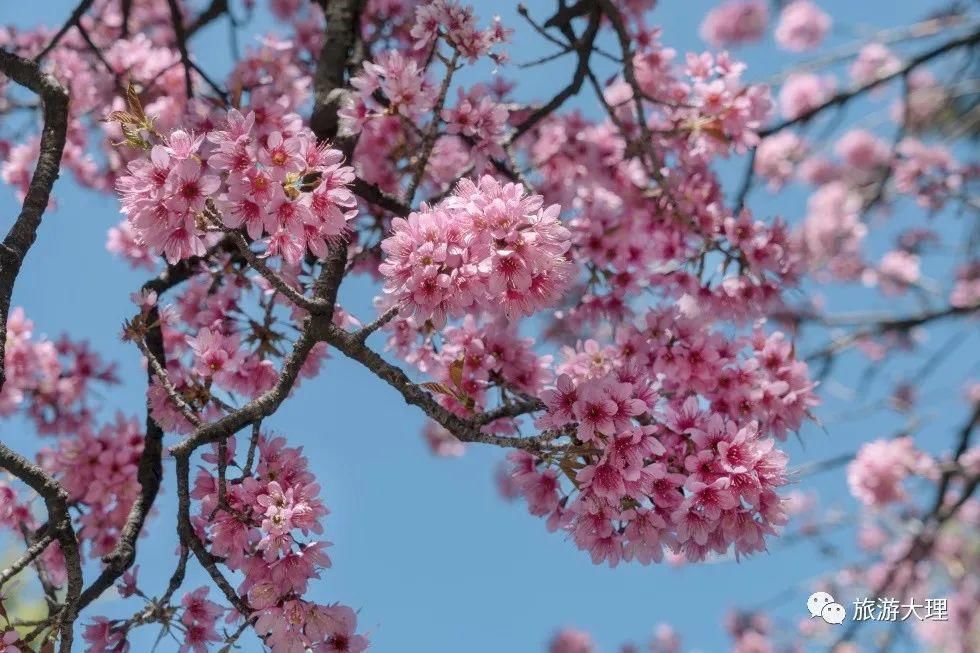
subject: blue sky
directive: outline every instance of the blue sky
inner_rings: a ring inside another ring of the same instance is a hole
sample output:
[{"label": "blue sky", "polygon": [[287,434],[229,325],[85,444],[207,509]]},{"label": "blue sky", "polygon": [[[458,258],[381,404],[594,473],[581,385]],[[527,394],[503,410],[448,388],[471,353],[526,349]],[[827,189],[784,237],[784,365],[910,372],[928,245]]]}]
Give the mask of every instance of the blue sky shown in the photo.
[{"label": "blue sky", "polygon": [[[605,652],[627,639],[644,643],[658,622],[672,623],[685,637],[686,650],[717,651],[728,646],[722,623],[726,610],[769,604],[778,623],[792,624],[805,615],[807,580],[839,566],[811,544],[772,545],[770,553],[742,561],[683,567],[624,565],[612,570],[594,565],[561,536],[546,532],[542,521],[497,498],[491,473],[504,451],[471,445],[462,459],[432,459],[420,435],[422,415],[355,364],[333,358],[316,380],[306,383],[266,425],[305,447],[332,513],[325,524],[334,565],[315,586],[314,598],[323,602],[340,601],[360,610],[361,627],[370,632],[375,651],[489,652],[540,650],[558,626],[571,625],[591,631]],[[54,337],[65,331],[89,340],[104,357],[118,362],[124,383],[102,396],[104,413],[142,414],[144,388],[138,352],[117,338],[122,321],[132,312],[128,297],[144,278],[105,252],[106,229],[119,219],[116,199],[82,190],[66,175],[56,186],[58,209],[47,213],[14,292],[14,305],[24,306],[39,331]],[[785,445],[794,466],[855,450],[863,440],[889,436],[902,422],[891,412],[860,410],[888,391],[885,383],[869,394],[849,392],[866,368],[851,358],[822,389],[826,401],[818,412],[826,429],[810,426]],[[964,411],[959,398],[964,377],[976,373],[977,333],[960,345],[960,354],[932,376],[917,438],[928,450],[943,450]],[[836,20],[830,43],[843,43],[923,16],[930,3],[820,1]],[[141,586],[158,594],[172,570],[175,550],[173,465],[167,463],[164,491],[148,537],[140,541]],[[664,1],[649,21],[664,28],[664,41],[682,52],[703,49],[696,28],[712,2],[697,0],[683,3]],[[520,63],[553,51],[529,30],[509,4],[483,0],[473,3],[484,21],[497,11],[516,32],[510,53]],[[518,81],[518,100],[548,99],[567,76],[568,59],[535,69],[506,68],[505,74]],[[59,26],[76,2],[72,0],[48,0],[0,7],[0,24]],[[798,489],[820,491],[822,506],[850,513],[856,509],[840,469],[804,479]],[[769,42],[736,51],[749,65],[748,79],[764,79],[805,58],[776,51]],[[775,197],[759,189],[748,202],[758,215],[802,218],[806,193],[796,188]],[[214,71],[228,70],[227,42],[222,23],[197,35],[193,50]],[[371,317],[374,288],[363,279],[351,278],[342,286],[341,303],[360,318]],[[850,289],[822,290],[833,310],[901,309]],[[891,220],[873,232],[874,251],[884,250],[894,226],[921,218],[921,213],[900,205]],[[2,425],[3,439],[27,451],[39,445],[29,427],[16,421]],[[888,106],[889,94],[857,102],[847,113],[847,121]],[[133,605],[105,597],[86,614],[127,615]],[[921,363],[922,357],[881,369],[878,381],[900,378]],[[846,560],[859,559],[846,529],[828,538]],[[17,206],[10,189],[0,189],[0,221],[16,214]],[[925,351],[934,351],[963,325],[936,329]],[[553,1],[526,2],[533,16],[548,17]],[[185,586],[190,589],[206,582],[203,572],[192,563]],[[157,634],[152,627],[143,630],[133,649],[143,651]],[[587,94],[576,104],[589,115],[598,115],[594,100]],[[956,237],[964,225],[943,217],[953,226],[939,228],[944,236]],[[803,341],[812,349],[822,343],[819,337]],[[255,26],[269,24],[260,13]],[[176,649],[165,641],[159,650]]]}]

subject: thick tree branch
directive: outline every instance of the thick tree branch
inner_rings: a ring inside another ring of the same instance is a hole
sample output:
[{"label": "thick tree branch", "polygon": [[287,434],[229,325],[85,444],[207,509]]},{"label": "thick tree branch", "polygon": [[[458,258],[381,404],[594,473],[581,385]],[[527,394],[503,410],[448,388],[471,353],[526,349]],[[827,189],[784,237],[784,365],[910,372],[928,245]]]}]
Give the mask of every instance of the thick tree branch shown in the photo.
[{"label": "thick tree branch", "polygon": [[338,113],[347,92],[345,88],[347,70],[360,30],[359,23],[360,13],[363,7],[363,0],[332,0],[323,4],[326,21],[325,40],[317,64],[314,76],[314,105],[309,126],[320,140],[330,140],[336,137],[339,122]]},{"label": "thick tree branch", "polygon": [[[49,202],[51,190],[58,176],[67,131],[68,94],[55,79],[41,71],[39,65],[0,49],[0,70],[12,80],[39,95],[44,106],[44,124],[41,137],[39,158],[19,215],[0,246],[0,389],[5,381],[5,348],[7,333],[7,321],[14,284],[22,264],[35,239],[42,215]],[[26,483],[44,499],[48,513],[49,527],[60,544],[65,560],[68,577],[68,585],[64,604],[58,615],[61,651],[70,651],[73,639],[73,624],[78,611],[78,600],[83,580],[78,545],[67,508],[68,494],[61,485],[37,466],[0,443],[0,465]]]},{"label": "thick tree branch", "polygon": [[51,76],[43,73],[38,64],[0,49],[0,70],[13,81],[29,89],[39,96],[43,105],[44,123],[41,136],[38,161],[19,215],[0,246],[0,389],[5,381],[4,357],[9,309],[15,281],[28,251],[35,241],[41,218],[49,203],[51,190],[58,176],[66,138],[68,110],[68,95],[64,88]]}]

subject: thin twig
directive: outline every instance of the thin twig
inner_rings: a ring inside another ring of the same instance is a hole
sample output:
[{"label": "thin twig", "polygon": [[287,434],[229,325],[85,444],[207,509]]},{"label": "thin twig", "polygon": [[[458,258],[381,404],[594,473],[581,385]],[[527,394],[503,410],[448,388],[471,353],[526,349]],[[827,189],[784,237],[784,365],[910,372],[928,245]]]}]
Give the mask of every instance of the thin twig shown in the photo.
[{"label": "thin twig", "polygon": [[187,36],[183,21],[182,13],[177,0],[167,0],[170,11],[172,24],[175,35],[176,44],[184,70],[185,92],[187,100],[190,100],[193,96],[192,66],[187,46]]},{"label": "thin twig", "polygon": [[136,338],[135,342],[138,348],[147,360],[149,367],[158,381],[167,393],[170,399],[182,414],[192,425],[197,426],[201,425],[201,420],[173,384],[166,370],[151,352],[145,341],[141,338]]},{"label": "thin twig", "polygon": [[229,12],[228,0],[212,0],[209,6],[193,20],[186,30],[186,37],[189,39],[200,30],[222,15]]},{"label": "thin twig", "polygon": [[423,136],[420,146],[420,152],[414,163],[414,171],[404,195],[404,204],[411,205],[425,172],[427,165],[435,144],[441,122],[441,112],[445,104],[451,81],[457,69],[460,56],[459,50],[454,50],[452,57],[446,64],[446,73],[439,90],[432,112],[433,116],[431,122]]},{"label": "thin twig", "polygon": [[68,19],[59,30],[48,44],[34,59],[34,63],[41,63],[46,56],[54,49],[69,30],[73,27],[79,24],[82,16],[93,4],[94,0],[82,0],[76,7]]},{"label": "thin twig", "polygon": [[323,302],[316,299],[308,298],[295,288],[253,252],[242,234],[234,230],[225,230],[226,235],[238,249],[241,254],[249,264],[253,268],[277,290],[298,307],[314,314],[321,314],[327,311],[329,307]]},{"label": "thin twig", "polygon": [[387,310],[380,316],[357,332],[356,337],[363,342],[373,333],[384,326],[389,322],[396,317],[399,311],[399,307],[395,306]]},{"label": "thin twig", "polygon": [[22,556],[0,572],[0,589],[8,581],[33,562],[38,557],[42,554],[47,547],[54,539],[50,532],[43,536],[32,543]]}]

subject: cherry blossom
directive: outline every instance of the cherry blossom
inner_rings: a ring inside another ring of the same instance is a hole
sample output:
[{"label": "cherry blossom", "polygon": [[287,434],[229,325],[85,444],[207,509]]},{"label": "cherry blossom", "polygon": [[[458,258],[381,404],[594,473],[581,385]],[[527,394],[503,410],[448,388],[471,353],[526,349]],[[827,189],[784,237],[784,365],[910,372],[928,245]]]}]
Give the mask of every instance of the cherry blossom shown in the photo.
[{"label": "cherry blossom", "polygon": [[[980,306],[980,271],[973,238],[979,168],[968,146],[971,94],[956,57],[975,44],[968,8],[950,7],[910,27],[834,34],[835,48],[820,51],[835,21],[816,0],[794,0],[771,8],[762,0],[726,0],[706,9],[699,36],[714,49],[681,53],[665,44],[682,42],[653,0],[558,3],[552,16],[538,6],[493,16],[455,0],[166,3],[84,2],[63,27],[0,28],[0,177],[18,203],[2,253],[0,414],[17,432],[0,449],[0,525],[26,548],[3,578],[41,584],[48,613],[26,623],[0,600],[0,653],[55,646],[119,652],[136,645],[135,631],[155,623],[182,653],[232,649],[361,653],[371,644],[372,607],[332,602],[330,540],[346,537],[327,522],[338,480],[319,475],[277,412],[321,375],[344,375],[356,365],[424,416],[420,446],[446,460],[499,446],[494,476],[501,493],[596,565],[690,564],[742,559],[844,524],[838,505],[826,506],[808,490],[810,471],[844,466],[856,564],[841,562],[811,584],[839,596],[948,595],[954,605],[943,630],[926,622],[909,629],[917,645],[952,651],[975,639],[980,586],[961,570],[977,567],[975,490],[980,454],[972,442],[980,383],[941,367],[962,340],[946,338],[937,323],[970,323]],[[123,219],[107,230],[105,248],[132,282],[116,334],[131,358],[116,368],[76,334],[47,336],[63,323],[34,308],[31,246],[74,210],[56,176],[118,202]],[[795,650],[829,636],[816,622],[789,623],[740,605],[723,623],[735,651]],[[811,421],[834,447],[852,433],[830,412],[854,394],[902,423],[898,434],[874,427],[853,442],[854,456],[812,462]],[[160,529],[177,530],[169,585],[150,588],[146,570]],[[198,31],[225,17],[235,45],[227,67],[216,73]],[[595,653],[600,638],[566,626],[546,644],[552,653]],[[637,632],[652,652],[677,653],[682,635],[664,623]],[[943,416],[968,415],[950,440],[924,438],[926,408]],[[757,55],[771,42],[807,60],[786,69]],[[527,68],[563,69],[557,89],[529,87]],[[100,598],[114,586],[126,613],[106,618]],[[527,62],[524,38],[539,38],[555,52]],[[122,381],[147,393],[135,406],[113,388]],[[750,45],[751,68],[723,48]],[[929,393],[926,382],[936,369],[945,393]],[[848,387],[854,368],[869,367],[859,388]],[[826,641],[841,650],[865,641]]]},{"label": "cherry blossom", "polygon": [[809,0],[794,0],[783,6],[780,14],[779,21],[774,33],[775,39],[780,46],[791,51],[802,51],[817,47],[831,28],[832,21],[829,15],[824,12],[814,3]]},{"label": "cherry blossom", "polygon": [[701,37],[714,46],[737,45],[758,40],[762,37],[769,19],[767,4],[760,0],[727,0],[708,13],[701,25],[700,30]]},{"label": "cherry blossom", "polygon": [[570,245],[570,234],[558,219],[559,207],[555,205],[544,208],[542,196],[527,196],[519,184],[501,184],[490,177],[483,177],[478,184],[464,180],[442,204],[393,220],[393,235],[381,242],[387,256],[379,271],[388,279],[384,291],[410,315],[442,325],[448,317],[459,317],[471,307],[501,312],[511,318],[532,313],[555,303],[572,276],[573,265],[564,256]]}]

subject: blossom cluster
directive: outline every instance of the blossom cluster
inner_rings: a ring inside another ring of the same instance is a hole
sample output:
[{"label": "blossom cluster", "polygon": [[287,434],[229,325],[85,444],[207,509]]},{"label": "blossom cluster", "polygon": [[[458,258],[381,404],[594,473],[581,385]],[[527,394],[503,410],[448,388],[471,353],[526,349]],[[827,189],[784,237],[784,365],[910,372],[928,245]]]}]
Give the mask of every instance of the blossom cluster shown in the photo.
[{"label": "blossom cluster", "polygon": [[956,272],[956,280],[950,296],[950,304],[955,307],[963,308],[980,304],[980,261],[963,265]]},{"label": "blossom cluster", "polygon": [[[119,130],[108,124],[101,124],[95,133],[89,127],[89,118],[99,119],[124,106],[117,92],[119,75],[144,83],[147,108],[162,118],[160,125],[169,128],[179,123],[182,112],[190,104],[183,91],[184,77],[179,65],[179,54],[163,30],[134,30],[129,36],[121,36],[111,25],[118,25],[120,20],[119,8],[106,5],[101,21],[86,21],[89,37],[102,44],[103,64],[92,66],[88,57],[79,54],[88,51],[86,41],[77,31],[67,34],[61,46],[48,53],[44,63],[57,77],[70,96],[69,119],[62,165],[83,186],[104,192],[111,190],[117,173],[126,163],[112,143],[119,138]],[[0,165],[0,178],[16,187],[21,195],[25,192],[37,157],[40,141],[35,135],[13,146]],[[0,43],[5,49],[34,58],[50,40],[51,34],[48,30],[4,30],[0,34]],[[149,25],[166,24],[169,9],[158,5],[148,4],[134,8],[132,19]],[[0,151],[9,144],[5,141],[0,141]]]},{"label": "blossom cluster", "polygon": [[935,212],[948,203],[973,176],[972,172],[955,158],[946,147],[928,144],[911,137],[902,139],[895,150],[881,138],[864,129],[852,129],[841,135],[834,147],[837,161],[811,151],[809,144],[792,132],[784,130],[764,139],[759,147],[755,163],[755,172],[768,181],[771,189],[777,189],[795,178],[815,186],[808,199],[803,221],[793,235],[792,249],[816,272],[826,271],[830,277],[843,280],[860,280],[879,287],[887,294],[896,294],[917,283],[920,277],[918,251],[929,236],[908,231],[899,240],[899,247],[884,254],[875,266],[868,263],[863,249],[868,230],[867,217],[869,195],[885,193],[881,185],[890,179],[895,192],[910,198],[926,209]]},{"label": "blossom cluster", "polygon": [[778,24],[774,32],[776,42],[782,47],[791,51],[803,51],[818,47],[830,29],[832,22],[831,17],[810,0],[793,0],[783,6]]},{"label": "blossom cluster", "polygon": [[16,630],[11,629],[4,632],[2,638],[0,638],[0,644],[4,648],[0,648],[0,653],[21,653],[21,650],[18,645],[20,638]]},{"label": "blossom cluster", "polygon": [[[493,47],[508,40],[511,30],[505,28],[501,25],[499,17],[495,18],[491,26],[486,29],[479,29],[472,7],[463,5],[453,0],[435,0],[418,5],[415,15],[415,23],[410,32],[414,42],[414,49],[421,50],[433,47],[439,37],[443,37],[451,47],[469,59],[474,60],[490,54]],[[494,60],[502,61],[501,54],[493,54]]]},{"label": "blossom cluster", "polygon": [[906,436],[889,440],[876,440],[862,445],[855,458],[848,467],[847,478],[851,493],[866,506],[879,507],[902,500],[907,496],[903,487],[903,481],[911,475],[930,475],[933,471],[933,462],[929,455],[919,450],[912,439]]},{"label": "blossom cluster", "polygon": [[401,306],[405,315],[414,316],[420,322],[430,321],[437,326],[445,324],[447,317],[462,317],[464,312],[482,310],[515,318],[555,304],[572,278],[574,265],[565,257],[571,243],[569,232],[558,219],[559,207],[555,205],[544,208],[541,195],[527,195],[523,187],[515,183],[503,184],[486,175],[476,183],[463,179],[448,198],[432,207],[426,205],[406,218],[393,219],[391,235],[380,244],[386,257],[379,269],[386,281],[384,290],[391,302]]},{"label": "blossom cluster", "polygon": [[227,479],[223,490],[214,466],[234,463],[235,440],[228,440],[228,461],[218,461],[218,447],[204,457],[213,468],[199,470],[191,490],[191,498],[198,502],[198,513],[192,520],[196,531],[203,535],[212,553],[220,557],[230,570],[243,573],[244,579],[238,590],[256,614],[254,628],[274,653],[309,649],[325,653],[340,651],[359,653],[367,648],[367,639],[356,632],[356,614],[346,606],[318,604],[303,598],[311,580],[320,578],[320,572],[332,564],[324,550],[329,542],[309,538],[323,533],[322,519],[329,513],[319,496],[320,491],[301,449],[287,446],[284,438],[262,435],[257,442],[258,462],[255,470],[245,470],[239,479]]},{"label": "blossom cluster", "polygon": [[149,157],[133,161],[117,183],[123,207],[136,239],[151,250],[163,253],[170,263],[206,253],[209,236],[224,229],[243,229],[251,239],[264,241],[268,252],[295,266],[307,251],[322,259],[326,254],[328,242],[345,232],[347,221],[355,215],[356,201],[347,186],[353,179],[352,168],[342,166],[342,153],[319,144],[297,114],[283,114],[257,123],[254,110],[244,114],[233,108],[216,123],[221,127],[199,135],[178,129],[161,138],[159,144],[147,145]]},{"label": "blossom cluster", "polygon": [[[393,114],[409,120],[418,121],[434,104],[438,90],[427,77],[417,61],[404,56],[398,51],[387,51],[379,54],[374,62],[365,62],[363,70],[350,81],[356,94],[339,113],[343,132],[351,134],[360,132],[368,121],[386,114]],[[375,98],[380,93],[385,100],[384,105]]]},{"label": "blossom cluster", "polygon": [[888,48],[881,44],[872,42],[866,45],[861,49],[850,68],[850,76],[856,84],[865,85],[879,78],[896,72],[900,66],[900,60]]},{"label": "blossom cluster", "polygon": [[825,103],[832,95],[835,89],[835,81],[833,77],[804,72],[790,74],[781,86],[778,97],[780,110],[784,118],[791,120],[800,117]]},{"label": "blossom cluster", "polygon": [[[459,325],[448,326],[440,332],[441,347],[433,347],[431,340],[419,342],[419,329],[413,318],[399,318],[390,327],[389,348],[434,381],[426,384],[427,388],[434,391],[440,404],[460,416],[470,417],[490,408],[496,393],[506,398],[535,397],[553,380],[552,356],[537,354],[533,339],[519,337],[515,325],[499,317],[488,323],[481,322],[469,314]],[[433,453],[439,456],[461,456],[465,448],[454,435],[431,421],[425,428],[424,435]],[[488,424],[483,430],[490,432],[512,433],[515,427],[511,420],[501,419]]]},{"label": "blossom cluster", "polygon": [[941,145],[928,145],[917,139],[909,138],[902,140],[897,149],[899,159],[894,166],[895,188],[900,192],[912,196],[920,206],[933,211],[941,209],[950,198],[957,193],[963,184],[965,178],[975,177],[977,171],[967,171],[962,164],[958,163],[948,148]]},{"label": "blossom cluster", "polygon": [[184,642],[184,648],[191,650],[207,650],[211,643],[223,641],[216,629],[218,619],[225,614],[224,608],[206,598],[210,591],[208,587],[201,587],[183,595],[181,602],[182,610],[180,620],[185,629]]},{"label": "blossom cluster", "polygon": [[543,177],[542,192],[565,207],[573,239],[573,254],[589,274],[586,283],[574,289],[572,307],[562,315],[564,328],[633,317],[633,297],[642,292],[697,304],[705,318],[746,320],[778,305],[781,288],[795,283],[800,267],[798,252],[783,221],[763,222],[742,211],[736,212],[724,201],[721,184],[711,167],[712,161],[758,143],[757,131],[772,107],[767,88],[741,82],[744,66],[724,54],[689,54],[681,66],[674,62],[676,52],[658,43],[658,30],[650,30],[635,58],[636,76],[641,92],[651,99],[649,157],[676,160],[670,168],[657,169],[636,153],[641,144],[624,140],[628,134],[641,132],[631,106],[632,89],[624,79],[615,79],[605,88],[605,100],[615,113],[615,121],[593,123],[574,113],[545,120],[536,139],[527,143],[528,153]]},{"label": "blossom cluster", "polygon": [[89,543],[91,558],[100,558],[111,552],[128,517],[133,503],[140,491],[137,470],[144,444],[142,428],[137,421],[117,414],[114,421],[106,424],[96,432],[89,424],[82,425],[74,434],[60,438],[56,447],[43,449],[39,457],[46,469],[54,474],[68,492],[71,500],[85,507],[85,511],[78,520],[77,535],[80,541]]},{"label": "blossom cluster", "polygon": [[700,29],[701,38],[715,46],[737,45],[758,40],[763,35],[769,19],[767,3],[763,0],[726,0],[706,15]]},{"label": "blossom cluster", "polygon": [[549,528],[568,531],[577,545],[590,553],[594,562],[615,565],[622,560],[661,561],[667,550],[695,562],[733,549],[736,556],[765,550],[765,539],[787,520],[777,489],[786,483],[786,456],[774,443],[798,427],[815,401],[805,364],[794,360],[789,344],[778,334],[733,341],[673,314],[650,312],[644,329],[620,328],[614,345],[602,347],[593,341],[565,350],[556,385],[541,395],[548,411],[536,421],[538,427],[568,436],[570,443],[540,455],[521,451],[509,454],[510,472],[504,482],[525,497],[530,513],[547,517]]},{"label": "blossom cluster", "polygon": [[[760,552],[797,507],[776,493],[787,482],[786,455],[776,444],[811,415],[815,388],[791,338],[767,331],[766,315],[797,317],[782,295],[804,272],[877,286],[886,296],[926,287],[923,250],[938,237],[928,228],[910,229],[874,261],[863,251],[872,207],[906,197],[933,213],[961,199],[978,171],[928,136],[953,97],[924,65],[907,72],[907,96],[889,108],[899,131],[895,144],[864,128],[846,131],[828,148],[788,128],[759,141],[774,110],[802,127],[843,87],[861,88],[901,69],[898,55],[875,41],[855,50],[844,84],[816,70],[786,77],[774,105],[768,87],[744,82],[745,66],[724,52],[675,53],[645,21],[654,0],[618,0],[599,22],[605,30],[619,10],[631,45],[623,48],[625,74],[592,83],[604,110],[599,119],[564,110],[542,116],[510,96],[514,85],[496,70],[507,58],[495,49],[510,37],[498,20],[481,29],[473,10],[452,0],[372,0],[365,2],[339,123],[353,148],[349,168],[338,150],[319,143],[300,117],[312,97],[314,66],[324,45],[324,14],[312,2],[269,0],[271,13],[292,28],[288,37],[265,36],[238,57],[220,92],[176,51],[167,3],[98,5],[99,21],[85,14],[44,60],[72,96],[64,165],[82,185],[120,192],[126,219],[110,232],[108,247],[139,267],[196,259],[172,306],[157,306],[154,292],[136,298],[142,313],[123,333],[140,343],[151,312],[162,330],[166,383],[156,371],[148,393],[150,416],[167,433],[190,433],[187,407],[207,422],[274,387],[287,336],[306,314],[226,248],[227,231],[259,245],[279,280],[303,292],[335,239],[350,242],[349,271],[368,272],[385,283],[379,309],[401,309],[387,325],[390,348],[425,375],[422,385],[442,407],[465,419],[523,404],[534,406],[540,435],[511,456],[500,485],[601,564]],[[237,592],[254,613],[245,616],[210,601],[206,587],[187,593],[173,611],[186,649],[199,653],[222,641],[215,622],[247,619],[273,651],[362,651],[367,645],[353,609],[309,601],[309,585],[331,564],[320,536],[326,511],[303,453],[280,438],[260,437],[255,472],[232,440],[208,453],[194,483],[194,530],[215,557],[242,580]],[[42,432],[62,436],[37,459],[70,493],[80,539],[93,559],[111,551],[139,488],[136,471],[144,441],[138,424],[123,417],[97,428],[87,399],[94,382],[112,382],[115,374],[82,344],[33,338],[31,325],[16,310],[10,316],[0,417],[24,410]],[[906,478],[937,479],[935,463],[905,438],[866,444],[848,470],[848,481],[861,503],[874,509],[906,500]],[[719,161],[755,149],[752,171],[776,190],[796,180],[813,186],[799,229],[745,208],[752,177],[736,197],[720,182]],[[763,0],[724,0],[702,24],[702,37],[713,46],[738,46],[762,39],[771,17]],[[780,48],[801,53],[824,42],[833,21],[813,0],[782,2],[773,35]],[[0,139],[0,177],[23,196],[40,143],[31,137],[14,145]],[[767,650],[771,628],[759,615],[738,615],[728,624],[738,650]],[[0,525],[38,529],[29,499],[0,481]],[[949,302],[961,310],[980,302],[980,268],[968,260],[959,268]],[[33,58],[51,38],[46,30],[0,30],[0,46]],[[120,623],[99,617],[84,628],[92,650],[125,649]],[[846,569],[837,581],[877,585],[910,541],[894,537],[883,562],[865,573]],[[938,535],[936,558],[967,569],[977,566],[966,537]],[[357,183],[414,208],[416,197],[437,198],[398,218],[351,193]],[[554,307],[539,331],[564,347],[560,359],[539,352],[520,319]],[[493,82],[463,86],[454,77],[460,62],[481,60],[495,67]],[[464,446],[446,429],[430,422],[425,435],[436,454],[460,455]],[[594,651],[588,634],[564,630],[551,644],[554,653]],[[55,543],[40,558],[54,587],[65,584],[64,562]],[[482,434],[520,434],[521,419],[505,416],[482,423]],[[883,550],[890,537],[866,524],[859,537],[867,550]],[[322,342],[311,351],[299,375],[312,376],[328,353]],[[681,646],[670,629],[659,632],[649,648],[665,653]],[[923,571],[908,565],[898,570],[896,582],[924,585]],[[964,605],[976,605],[980,586],[966,582],[955,588]],[[976,522],[978,503],[969,499],[952,525]],[[899,387],[890,400],[904,411],[916,396],[910,387]],[[976,450],[951,463],[976,475]],[[122,595],[136,593],[133,570],[123,578]],[[128,99],[117,98],[121,78],[134,80]],[[342,327],[356,322],[337,306],[333,318]],[[949,635],[929,634],[936,648],[949,648]],[[970,617],[961,614],[956,632],[969,632]],[[5,653],[18,645],[9,632],[2,639]],[[885,347],[859,337],[868,353]],[[131,145],[97,150],[106,141]]]},{"label": "blossom cluster", "polygon": [[[764,36],[769,20],[768,4],[762,0],[726,0],[707,13],[701,24],[700,34],[703,39],[715,47],[737,46],[758,41]],[[800,52],[812,49],[820,45],[831,28],[832,18],[811,0],[794,0],[782,4],[773,35],[777,45],[790,52]]]},{"label": "blossom cluster", "polygon": [[[440,88],[429,79],[428,68],[433,53],[437,52],[440,40],[445,41],[455,55],[473,62],[487,55],[497,63],[504,61],[507,56],[493,51],[494,47],[508,40],[511,30],[503,28],[498,17],[488,29],[479,29],[472,8],[451,0],[438,0],[419,4],[410,34],[411,47],[404,51],[393,49],[382,52],[372,61],[365,62],[362,69],[351,81],[354,92],[339,113],[342,132],[348,134],[360,133],[369,125],[375,132],[390,123],[397,130],[401,121],[420,122],[434,107],[440,96]],[[495,102],[477,86],[466,95],[460,87],[460,98],[456,108],[443,110],[433,120],[440,118],[448,123],[450,134],[462,134],[497,152],[508,110],[502,105]],[[446,75],[449,80],[455,71],[452,63],[446,60]]]},{"label": "blossom cluster", "polygon": [[448,126],[448,134],[459,135],[473,141],[480,150],[496,156],[503,156],[503,151],[500,145],[503,140],[508,111],[504,105],[494,101],[481,86],[471,88],[467,94],[460,87],[457,102],[454,107],[443,110],[441,116]]},{"label": "blossom cluster", "polygon": [[34,324],[20,307],[13,307],[8,317],[4,363],[5,381],[0,392],[0,416],[8,416],[20,410],[24,411],[34,424],[38,432],[45,435],[71,433],[92,419],[92,411],[88,402],[89,389],[98,384],[112,384],[118,381],[114,365],[105,363],[83,342],[75,342],[66,337],[54,342],[44,337],[35,337]]}]

